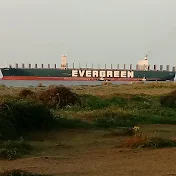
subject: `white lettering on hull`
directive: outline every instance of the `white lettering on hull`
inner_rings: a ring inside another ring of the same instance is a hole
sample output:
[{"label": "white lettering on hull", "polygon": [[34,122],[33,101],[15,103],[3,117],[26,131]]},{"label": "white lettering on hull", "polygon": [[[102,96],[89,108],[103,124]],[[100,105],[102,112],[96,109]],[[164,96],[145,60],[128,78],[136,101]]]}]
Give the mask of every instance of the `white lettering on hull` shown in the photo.
[{"label": "white lettering on hull", "polygon": [[99,77],[98,72],[99,71],[93,71],[93,77]]},{"label": "white lettering on hull", "polygon": [[125,71],[123,70],[124,71],[116,70],[112,71],[108,70],[72,70],[72,77],[95,77],[93,78],[98,77],[102,78],[100,77],[115,78],[133,78],[134,76],[134,71],[130,71],[130,70]]},{"label": "white lettering on hull", "polygon": [[113,77],[112,72],[113,71],[107,71],[107,77],[111,77],[112,78]]},{"label": "white lettering on hull", "polygon": [[78,77],[78,70],[72,70],[72,77]]},{"label": "white lettering on hull", "polygon": [[127,76],[126,72],[128,71],[121,71],[121,77],[123,78],[127,77]]},{"label": "white lettering on hull", "polygon": [[0,70],[0,79],[4,78],[3,77],[3,75],[1,69]]},{"label": "white lettering on hull", "polygon": [[128,71],[128,78],[133,78],[134,76],[134,71]]},{"label": "white lettering on hull", "polygon": [[79,70],[79,73],[80,77],[84,77],[85,70],[81,70],[83,71]]},{"label": "white lettering on hull", "polygon": [[120,71],[114,71],[114,76],[115,78],[120,77]]},{"label": "white lettering on hull", "polygon": [[91,77],[91,71],[89,70],[87,71],[86,72],[86,77]]},{"label": "white lettering on hull", "polygon": [[104,71],[100,71],[100,76],[101,78],[104,77],[102,78],[106,77],[106,72]]}]

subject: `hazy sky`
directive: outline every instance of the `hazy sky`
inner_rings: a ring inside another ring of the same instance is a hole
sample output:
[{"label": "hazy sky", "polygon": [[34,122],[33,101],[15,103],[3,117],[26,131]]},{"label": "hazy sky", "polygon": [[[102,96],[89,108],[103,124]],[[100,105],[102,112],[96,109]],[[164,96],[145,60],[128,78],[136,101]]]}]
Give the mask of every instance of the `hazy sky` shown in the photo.
[{"label": "hazy sky", "polygon": [[112,63],[114,67],[119,63],[122,68],[124,63],[129,64],[136,64],[139,59],[143,59],[145,54],[149,54],[149,64],[165,64],[176,65],[176,0],[0,0],[0,65],[17,63],[23,63],[52,64],[56,63],[60,65],[62,54],[67,54],[68,62],[70,66],[74,63],[78,66],[79,62],[84,67],[86,62],[90,67],[92,62],[97,66],[100,62],[102,67],[106,62],[108,66]]}]

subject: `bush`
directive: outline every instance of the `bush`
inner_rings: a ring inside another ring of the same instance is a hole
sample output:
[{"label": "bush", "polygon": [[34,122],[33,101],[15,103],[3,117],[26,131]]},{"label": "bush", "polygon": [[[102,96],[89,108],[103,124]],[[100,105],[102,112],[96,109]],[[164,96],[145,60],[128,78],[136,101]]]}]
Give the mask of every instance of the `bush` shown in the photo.
[{"label": "bush", "polygon": [[176,90],[175,90],[170,93],[161,97],[160,100],[161,105],[172,108],[175,108],[176,106]]},{"label": "bush", "polygon": [[8,88],[5,84],[0,84],[0,90],[4,90]]},{"label": "bush", "polygon": [[16,125],[14,125],[8,120],[4,118],[0,118],[0,138],[1,140],[10,139],[15,139],[17,136],[17,132],[15,126]]},{"label": "bush", "polygon": [[28,98],[33,99],[42,103],[46,105],[50,108],[63,108],[67,106],[67,105],[71,105],[80,104],[80,100],[78,95],[74,93],[68,88],[65,87],[61,85],[59,86],[49,86],[48,89],[44,90],[41,90],[35,93],[29,89],[24,89],[20,91],[19,96],[21,98]]},{"label": "bush", "polygon": [[17,169],[19,170],[12,170],[3,172],[5,173],[0,173],[0,176],[47,176],[45,175],[36,174],[28,172],[21,170]]},{"label": "bush", "polygon": [[19,97],[24,98],[33,96],[35,94],[32,90],[24,88],[25,89],[22,89],[19,93]]},{"label": "bush", "polygon": [[37,87],[44,87],[42,83],[38,83]]},{"label": "bush", "polygon": [[37,97],[40,101],[46,105],[51,108],[63,108],[67,106],[68,105],[74,105],[81,102],[77,94],[73,93],[70,89],[63,86],[53,86],[51,87],[50,87],[46,90],[42,91],[38,93]]},{"label": "bush", "polygon": [[157,148],[172,147],[176,147],[176,142],[175,140],[159,137],[155,137],[139,136],[134,136],[132,137],[127,140],[125,145],[128,147],[135,148]]},{"label": "bush", "polygon": [[0,124],[0,130],[1,134],[0,139],[13,139],[15,135],[16,134],[21,136],[24,132],[28,132],[33,131],[44,129],[48,129],[54,125],[54,119],[52,114],[48,108],[46,106],[39,103],[38,102],[26,99],[21,100],[16,98],[17,99],[7,99],[3,101],[1,99],[0,108],[0,122],[2,122],[2,124]]},{"label": "bush", "polygon": [[21,139],[18,141],[6,141],[1,143],[0,146],[0,158],[3,159],[8,159],[10,160],[15,159],[22,156],[22,155],[27,154],[32,150],[32,146],[24,141],[25,140]]}]

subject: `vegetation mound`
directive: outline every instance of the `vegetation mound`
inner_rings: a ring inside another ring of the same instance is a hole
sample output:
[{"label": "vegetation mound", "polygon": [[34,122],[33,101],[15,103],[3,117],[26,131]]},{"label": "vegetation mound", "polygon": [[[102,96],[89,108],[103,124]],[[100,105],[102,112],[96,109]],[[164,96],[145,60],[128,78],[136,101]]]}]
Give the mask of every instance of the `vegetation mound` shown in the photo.
[{"label": "vegetation mound", "polygon": [[81,102],[80,101],[78,95],[72,92],[70,89],[63,86],[52,86],[54,87],[50,87],[46,90],[42,91],[38,93],[38,99],[48,106],[48,107],[55,108],[63,108],[69,105],[74,105]]},{"label": "vegetation mound", "polygon": [[176,90],[173,91],[168,94],[161,97],[160,101],[161,105],[172,108],[175,108],[176,106]]},{"label": "vegetation mound", "polygon": [[48,129],[53,126],[54,120],[53,116],[49,109],[44,105],[35,101],[34,101],[27,99],[9,98],[8,99],[0,100],[0,140],[14,139],[15,138],[22,135],[26,132],[37,131],[37,130]]},{"label": "vegetation mound", "polygon": [[31,98],[44,104],[50,108],[63,108],[69,105],[71,105],[80,104],[80,100],[78,95],[77,94],[72,92],[69,88],[63,87],[65,86],[59,85],[61,86],[49,86],[48,89],[44,90],[39,90],[41,91],[34,92],[29,89],[24,89],[20,91],[19,96],[19,97],[24,98]]},{"label": "vegetation mound", "polygon": [[17,169],[18,170],[14,169],[16,170],[5,171],[4,173],[0,173],[0,176],[48,176],[46,175],[36,174],[32,173]]}]

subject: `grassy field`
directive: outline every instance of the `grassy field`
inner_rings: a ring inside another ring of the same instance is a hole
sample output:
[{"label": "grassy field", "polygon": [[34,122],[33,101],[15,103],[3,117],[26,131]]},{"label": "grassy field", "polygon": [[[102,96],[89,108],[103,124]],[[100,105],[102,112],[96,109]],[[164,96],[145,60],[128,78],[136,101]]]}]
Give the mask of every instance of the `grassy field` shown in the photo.
[{"label": "grassy field", "polygon": [[55,112],[58,115],[64,118],[75,119],[79,119],[88,122],[93,122],[101,126],[109,127],[122,126],[132,126],[140,124],[176,124],[176,113],[175,109],[170,108],[161,106],[160,102],[161,96],[169,93],[176,89],[176,83],[155,83],[147,84],[139,83],[135,83],[131,85],[118,85],[120,86],[113,85],[91,86],[78,86],[72,87],[72,90],[77,93],[82,97],[84,103],[84,107],[77,107],[75,106],[66,108]]},{"label": "grassy field", "polygon": [[168,93],[176,88],[176,84],[175,82],[165,83],[153,83],[145,84],[141,82],[138,82],[130,84],[114,85],[110,83],[106,82],[99,86],[72,86],[72,90],[80,94],[88,94],[106,97],[112,96],[115,94],[136,94],[155,95],[161,95],[167,93]]},{"label": "grassy field", "polygon": [[[1,144],[0,154],[8,158],[8,156],[15,156],[14,160],[9,160],[2,158],[0,161],[0,172],[4,172],[7,170],[19,169],[27,171],[31,173],[38,173],[44,175],[50,174],[54,176],[87,176],[122,175],[129,176],[133,175],[138,176],[142,175],[147,176],[172,175],[176,174],[174,163],[176,155],[174,147],[176,146],[176,109],[170,106],[167,100],[166,106],[161,103],[161,97],[168,94],[176,89],[176,83],[156,83],[147,84],[138,83],[119,85],[115,85],[108,83],[104,83],[100,86],[74,86],[70,87],[71,91],[79,97],[81,103],[57,108],[53,107],[49,107],[56,121],[55,128],[49,131],[41,130],[31,132],[23,136],[26,145],[22,140],[16,143],[12,141],[7,142]],[[2,98],[7,97],[25,99],[18,96],[23,88],[17,88],[0,86],[0,95]],[[24,114],[20,108],[21,103],[15,99],[12,108],[8,101],[5,105],[8,106],[7,111],[10,115],[14,115],[9,112],[11,109],[15,109],[15,115],[20,116],[19,111],[24,119],[30,114]],[[40,92],[48,89],[48,87],[40,87],[35,88],[31,86],[29,89],[35,92],[35,96],[24,98],[37,101],[41,98],[36,97]],[[41,108],[46,107],[51,99],[48,99],[44,106],[39,107],[34,104],[29,108],[22,104],[22,108],[32,112],[32,108],[39,108],[42,114]],[[136,126],[140,128],[135,134],[133,127]],[[38,124],[35,119],[29,123],[34,123]],[[19,156],[12,152],[21,152]],[[171,95],[173,102],[175,96]],[[56,100],[51,102],[53,106]],[[30,151],[21,150],[22,148]],[[58,102],[61,103],[61,98]],[[0,131],[2,126],[0,124]],[[16,150],[12,147],[15,146]]]},{"label": "grassy field", "polygon": [[[86,86],[88,85],[82,86],[67,86],[70,88],[75,92],[79,94],[88,94],[100,96],[111,96],[115,94],[136,94],[155,95],[162,95],[166,93],[168,93],[173,90],[176,89],[176,83],[174,82],[167,82],[160,83],[156,82],[147,84],[140,82],[134,82],[131,84],[126,84],[116,85],[112,84],[109,82],[104,82],[106,83],[102,83],[102,85],[98,86],[99,85]],[[4,85],[0,85],[0,91],[1,89],[0,95],[9,95],[13,94],[14,95],[18,93],[21,89],[24,89],[21,87],[7,87]],[[30,86],[29,88],[33,90],[42,90],[46,88],[41,85],[40,85],[37,87]]]}]

